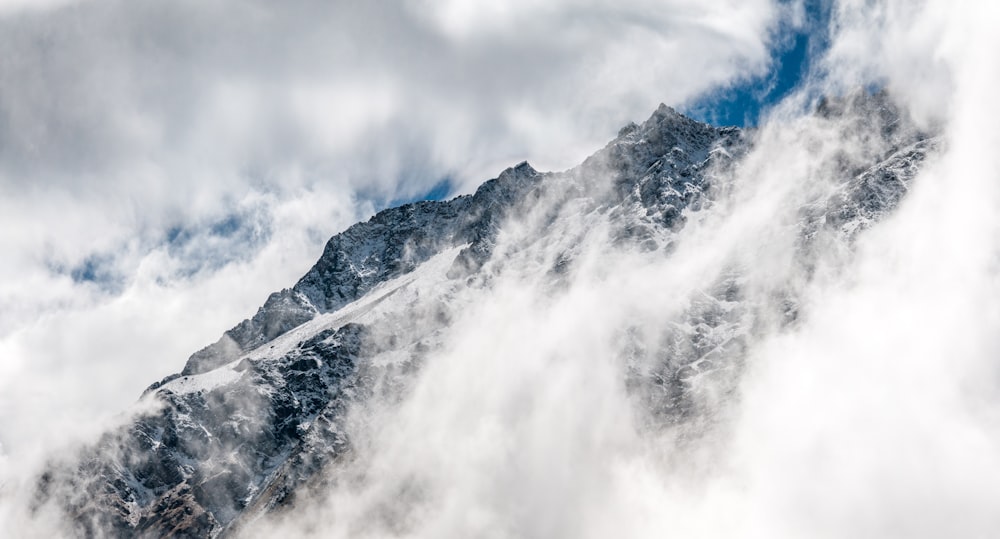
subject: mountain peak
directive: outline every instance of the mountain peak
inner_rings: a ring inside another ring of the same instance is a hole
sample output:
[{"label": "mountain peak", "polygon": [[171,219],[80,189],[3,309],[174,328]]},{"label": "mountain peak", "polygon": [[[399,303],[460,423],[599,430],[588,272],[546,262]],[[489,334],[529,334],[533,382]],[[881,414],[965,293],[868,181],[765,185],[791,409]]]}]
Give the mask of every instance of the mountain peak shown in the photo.
[{"label": "mountain peak", "polygon": [[670,115],[682,116],[676,109],[661,102],[658,106],[656,110],[654,111],[654,115],[659,115],[663,116]]},{"label": "mountain peak", "polygon": [[539,172],[535,169],[525,160],[511,167],[509,167],[502,172],[499,177],[503,178],[507,176],[529,176],[537,174]]},{"label": "mountain peak", "polygon": [[[621,248],[650,254],[670,265],[679,233],[716,205],[718,195],[741,176],[732,174],[750,145],[739,128],[718,128],[690,119],[662,103],[645,123],[626,125],[617,138],[573,170],[541,174],[524,160],[482,184],[474,195],[393,207],[332,237],[317,262],[295,286],[272,294],[254,316],[226,332],[220,341],[193,355],[184,371],[150,387],[146,396],[163,404],[139,411],[129,425],[110,432],[74,462],[54,464],[40,483],[39,500],[54,500],[72,519],[78,536],[178,535],[228,537],[266,513],[295,507],[296,496],[324,483],[327,472],[345,471],[365,482],[369,448],[352,437],[372,436],[352,410],[382,397],[389,403],[406,398],[405,388],[446,348],[448,335],[471,301],[495,302],[493,283],[506,276],[527,277],[544,294],[558,294],[586,261],[588,244],[598,246],[602,260]],[[735,393],[758,308],[744,298],[751,287],[773,286],[770,281],[744,283],[734,270],[717,266],[690,298],[680,295],[650,335],[637,335],[631,321],[619,330],[622,349],[615,352],[616,375],[648,425],[678,425],[707,420],[715,411],[703,395]],[[880,162],[860,162],[868,171],[858,177],[842,166],[841,188],[801,210],[810,218],[790,221],[788,233],[801,239],[800,263],[811,262],[811,238],[844,242],[897,205],[929,149],[915,145]],[[394,522],[372,522],[369,516],[399,504],[398,498],[373,497],[363,514],[378,536],[390,535]],[[777,288],[766,295],[783,298],[781,317],[795,311],[795,289]],[[474,352],[464,361],[485,361]],[[887,132],[867,125],[877,137]],[[517,394],[526,395],[519,376]]]}]

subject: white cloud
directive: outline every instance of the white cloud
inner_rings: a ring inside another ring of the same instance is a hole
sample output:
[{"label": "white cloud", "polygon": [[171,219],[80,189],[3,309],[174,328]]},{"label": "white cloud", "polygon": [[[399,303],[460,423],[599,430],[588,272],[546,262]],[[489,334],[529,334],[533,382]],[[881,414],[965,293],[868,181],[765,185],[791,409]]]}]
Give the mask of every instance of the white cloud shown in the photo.
[{"label": "white cloud", "polygon": [[945,153],[922,171],[897,214],[862,240],[856,265],[847,269],[851,281],[814,291],[811,320],[798,332],[775,340],[756,354],[755,375],[748,384],[739,447],[756,488],[747,493],[758,502],[760,528],[782,518],[791,536],[821,530],[834,537],[989,535],[1000,523],[986,501],[996,497],[1000,468],[996,372],[997,292],[996,269],[1000,164],[993,150],[1000,139],[985,119],[1000,114],[991,90],[1000,84],[1000,68],[987,52],[1000,46],[995,31],[1000,11],[977,2],[888,2],[872,5],[844,2],[839,11],[841,28],[830,59],[831,72],[850,85],[862,71],[877,75],[920,119],[945,123]]},{"label": "white cloud", "polygon": [[0,0],[0,16],[7,15],[14,15],[25,12],[46,10],[63,6],[76,2],[81,0]]}]

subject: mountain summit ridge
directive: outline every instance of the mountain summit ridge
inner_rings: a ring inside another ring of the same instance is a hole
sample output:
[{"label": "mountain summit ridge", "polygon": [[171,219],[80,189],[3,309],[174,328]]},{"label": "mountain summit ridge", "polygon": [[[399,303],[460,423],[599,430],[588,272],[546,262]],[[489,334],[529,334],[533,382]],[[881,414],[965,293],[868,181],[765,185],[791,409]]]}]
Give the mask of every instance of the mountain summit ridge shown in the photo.
[{"label": "mountain summit ridge", "polygon": [[[318,262],[294,287],[271,294],[257,314],[224,333],[220,340],[192,355],[180,375],[197,374],[221,365],[307,321],[317,314],[337,309],[369,290],[373,283],[398,274],[427,258],[429,246],[421,244],[421,228],[445,225],[444,235],[454,236],[454,241],[474,243],[468,256],[483,250],[485,238],[471,239],[485,227],[495,226],[504,215],[494,215],[490,210],[509,206],[521,193],[523,181],[551,174],[538,172],[526,160],[504,170],[495,178],[487,181],[471,195],[462,195],[446,201],[419,201],[379,211],[366,222],[361,222],[334,236],[328,241]],[[601,151],[608,151],[620,142],[627,141],[634,147],[642,140],[650,146],[645,160],[638,158],[639,168],[649,165],[657,147],[684,142],[682,136],[706,137],[714,128],[686,117],[662,102],[648,120],[627,131],[628,125]],[[372,252],[359,259],[354,245],[346,245],[358,236],[369,237],[376,235],[378,228],[392,224],[393,228],[385,237],[381,252]],[[466,222],[453,231],[449,220],[470,209],[482,218],[484,222]],[[600,151],[580,165],[603,157]],[[616,155],[617,162],[624,162],[623,155]],[[644,138],[635,140],[636,131]]]},{"label": "mountain summit ridge", "polygon": [[[54,462],[39,482],[38,506],[53,504],[70,516],[72,535],[231,536],[261,515],[293,508],[299,496],[329,487],[332,473],[359,452],[352,437],[351,409],[375,398],[402,399],[408,382],[440,347],[442,335],[459,314],[451,299],[462,290],[490,287],[497,277],[514,268],[538,265],[541,276],[557,284],[573,271],[592,224],[599,224],[614,245],[669,258],[678,234],[690,219],[713,206],[755,142],[743,129],[702,124],[663,104],[644,123],[626,125],[611,142],[574,168],[563,172],[538,172],[525,161],[505,170],[470,194],[443,201],[422,201],[384,210],[330,238],[317,262],[293,287],[271,294],[254,316],[234,326],[217,341],[192,355],[181,372],[154,384],[143,395],[144,408],[128,426],[110,431],[71,462]],[[664,428],[707,417],[698,384],[713,383],[731,393],[747,335],[756,327],[753,309],[740,303],[745,294],[738,276],[726,275],[680,310],[680,323],[665,328],[655,362],[627,361],[621,376],[654,423]],[[842,186],[802,211],[802,253],[822,232],[851,238],[898,204],[934,142],[923,134],[887,129],[884,118],[874,117],[865,129],[886,140],[887,150],[874,163],[845,163]],[[794,291],[787,291],[788,316],[794,320]]]}]

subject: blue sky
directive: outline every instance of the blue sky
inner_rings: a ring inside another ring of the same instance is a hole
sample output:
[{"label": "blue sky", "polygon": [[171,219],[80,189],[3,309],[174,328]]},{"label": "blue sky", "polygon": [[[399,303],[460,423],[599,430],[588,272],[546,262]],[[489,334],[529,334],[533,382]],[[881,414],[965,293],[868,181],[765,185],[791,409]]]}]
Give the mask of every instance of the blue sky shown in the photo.
[{"label": "blue sky", "polygon": [[698,120],[717,125],[731,125],[747,127],[756,126],[765,112],[785,97],[800,83],[811,67],[812,59],[818,57],[827,46],[827,33],[830,14],[830,4],[823,0],[808,0],[805,4],[805,24],[798,28],[783,26],[778,32],[772,52],[771,69],[762,76],[746,79],[737,79],[733,85],[712,91],[683,109],[686,114]]}]

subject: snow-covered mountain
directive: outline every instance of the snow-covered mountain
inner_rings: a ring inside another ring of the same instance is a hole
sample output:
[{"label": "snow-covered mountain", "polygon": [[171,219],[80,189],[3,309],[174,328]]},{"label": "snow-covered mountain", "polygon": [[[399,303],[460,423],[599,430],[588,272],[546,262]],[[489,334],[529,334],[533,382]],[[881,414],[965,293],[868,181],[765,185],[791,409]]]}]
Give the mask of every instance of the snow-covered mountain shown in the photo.
[{"label": "snow-covered mountain", "polygon": [[[517,285],[542,301],[556,301],[574,287],[604,287],[622,299],[620,309],[648,319],[608,328],[616,337],[609,364],[633,404],[643,435],[693,443],[724,421],[726,404],[737,401],[748,349],[759,336],[781,331],[809,313],[800,291],[849,260],[855,240],[897,206],[937,139],[915,130],[884,94],[822,100],[815,113],[801,120],[826,137],[813,139],[813,175],[834,181],[746,185],[747,172],[774,165],[753,158],[763,133],[699,123],[663,105],[643,124],[625,126],[614,140],[575,168],[562,172],[538,172],[527,163],[512,166],[471,194],[446,201],[419,202],[385,210],[331,238],[318,261],[294,286],[271,295],[257,313],[190,358],[182,371],[150,386],[136,406],[135,419],[81,451],[75,460],[54,462],[39,482],[36,507],[58,508],[69,518],[71,533],[84,536],[231,536],[247,530],[259,519],[295,511],[335,488],[366,483],[374,417],[403,407],[428,367],[451,349],[472,307],[493,301]],[[782,210],[767,216],[769,235],[734,241],[718,215],[733,215],[756,189],[769,189]],[[367,513],[372,529],[405,535],[409,517],[400,510]],[[698,241],[733,242],[720,256],[702,256]],[[759,262],[775,265],[777,272],[747,270]],[[791,246],[773,251],[788,258],[768,258],[774,243]],[[643,269],[623,278],[623,267]],[[794,139],[795,124],[782,128]]]}]

